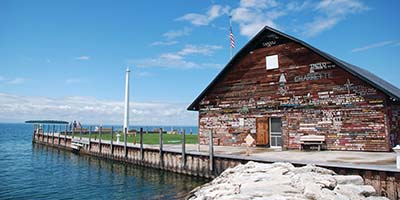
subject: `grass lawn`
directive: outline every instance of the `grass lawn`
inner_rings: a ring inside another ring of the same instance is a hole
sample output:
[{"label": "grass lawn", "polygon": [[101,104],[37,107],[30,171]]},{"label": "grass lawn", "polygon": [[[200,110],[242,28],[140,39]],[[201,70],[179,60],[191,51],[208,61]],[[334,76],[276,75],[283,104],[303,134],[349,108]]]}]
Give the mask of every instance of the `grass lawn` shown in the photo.
[{"label": "grass lawn", "polygon": [[[181,144],[182,139],[182,135],[167,134],[163,134],[163,144]],[[147,134],[143,134],[143,143],[146,144],[159,144],[159,134],[157,133],[149,133]],[[192,135],[186,134],[186,144],[196,144],[198,143],[198,139],[197,135]],[[111,140],[111,134],[109,133],[102,133],[102,139],[105,140]],[[133,143],[134,137],[133,135],[128,135],[128,140],[126,140],[130,143]],[[137,134],[136,139],[136,143],[140,143],[140,134]],[[96,140],[99,136],[97,132],[97,134],[93,134],[92,133],[91,138],[96,138]],[[123,135],[124,134],[120,133],[120,142],[124,141]],[[83,134],[82,137],[88,138],[90,136],[87,134]],[[118,133],[114,133],[114,141],[116,141],[116,134]],[[76,136],[74,137],[79,137],[79,133],[74,135]]]}]

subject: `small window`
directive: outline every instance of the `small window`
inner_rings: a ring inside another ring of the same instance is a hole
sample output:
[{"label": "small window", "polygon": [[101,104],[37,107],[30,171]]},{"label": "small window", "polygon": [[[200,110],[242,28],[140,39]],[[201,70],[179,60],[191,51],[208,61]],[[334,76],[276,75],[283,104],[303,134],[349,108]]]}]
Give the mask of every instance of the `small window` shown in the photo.
[{"label": "small window", "polygon": [[270,56],[266,56],[266,69],[268,70],[275,69],[279,68],[278,57],[278,55],[274,55]]}]

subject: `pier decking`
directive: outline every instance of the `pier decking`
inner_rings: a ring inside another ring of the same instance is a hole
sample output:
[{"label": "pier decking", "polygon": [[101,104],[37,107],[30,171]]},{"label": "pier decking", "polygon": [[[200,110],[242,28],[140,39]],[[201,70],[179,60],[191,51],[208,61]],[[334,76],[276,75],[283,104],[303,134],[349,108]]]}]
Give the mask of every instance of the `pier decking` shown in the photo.
[{"label": "pier decking", "polygon": [[[353,174],[360,175],[364,178],[366,183],[374,186],[378,193],[391,199],[399,199],[400,195],[400,170],[396,169],[395,164],[395,153],[361,152],[333,151],[308,152],[296,151],[281,151],[280,149],[252,148],[250,156],[246,156],[246,148],[240,147],[214,146],[213,150],[210,154],[208,145],[200,145],[200,152],[197,145],[173,145],[169,144],[159,145],[154,145],[126,143],[122,142],[118,143],[114,141],[89,138],[74,136],[51,132],[47,133],[39,132],[34,132],[33,142],[63,149],[72,150],[73,143],[79,144],[80,153],[87,154],[104,158],[171,171],[179,173],[212,178],[218,175],[228,168],[250,161],[254,161],[266,163],[281,162],[289,162],[297,166],[312,164],[331,169],[340,174]],[[182,150],[184,146],[185,151]]]}]

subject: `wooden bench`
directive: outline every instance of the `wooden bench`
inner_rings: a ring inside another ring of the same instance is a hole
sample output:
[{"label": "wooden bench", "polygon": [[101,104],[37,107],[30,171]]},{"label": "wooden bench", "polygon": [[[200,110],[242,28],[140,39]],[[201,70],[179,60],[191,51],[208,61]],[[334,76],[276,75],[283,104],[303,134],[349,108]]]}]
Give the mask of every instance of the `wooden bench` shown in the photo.
[{"label": "wooden bench", "polygon": [[304,146],[318,146],[318,151],[320,151],[322,145],[325,145],[325,136],[317,135],[305,135],[300,137],[300,150],[304,149]]}]

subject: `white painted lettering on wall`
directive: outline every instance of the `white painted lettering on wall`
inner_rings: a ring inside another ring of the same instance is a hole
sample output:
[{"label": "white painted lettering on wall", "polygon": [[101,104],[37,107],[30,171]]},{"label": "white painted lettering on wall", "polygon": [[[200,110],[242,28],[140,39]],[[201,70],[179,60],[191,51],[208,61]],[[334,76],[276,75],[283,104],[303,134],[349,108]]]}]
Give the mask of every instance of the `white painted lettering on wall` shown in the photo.
[{"label": "white painted lettering on wall", "polygon": [[317,72],[313,73],[308,73],[310,74],[296,76],[294,80],[295,82],[312,81],[323,79],[329,79],[333,78],[333,76],[331,72]]},{"label": "white painted lettering on wall", "polygon": [[269,42],[264,42],[262,43],[263,47],[270,47],[276,44],[276,41],[267,41]]},{"label": "white painted lettering on wall", "polygon": [[310,73],[314,73],[316,69],[317,70],[322,70],[334,68],[336,65],[329,62],[321,62],[317,63],[314,63],[309,65],[310,67]]}]

